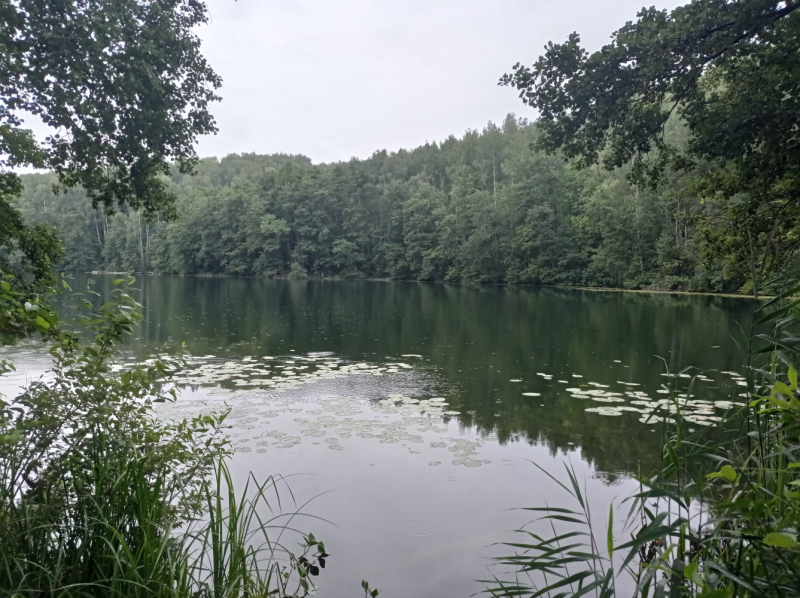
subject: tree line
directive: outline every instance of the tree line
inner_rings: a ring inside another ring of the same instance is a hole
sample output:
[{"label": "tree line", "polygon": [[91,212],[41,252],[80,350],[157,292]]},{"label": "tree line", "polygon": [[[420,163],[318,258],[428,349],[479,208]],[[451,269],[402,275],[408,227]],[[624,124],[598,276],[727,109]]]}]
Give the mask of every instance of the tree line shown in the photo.
[{"label": "tree line", "polygon": [[[700,173],[667,173],[657,190],[631,181],[630,167],[609,171],[597,166],[578,170],[558,155],[541,154],[531,149],[540,134],[539,124],[509,114],[499,126],[490,122],[484,129],[400,152],[377,151],[368,159],[317,165],[304,156],[239,154],[201,160],[193,177],[173,168],[166,186],[176,197],[176,219],[123,206],[114,213],[93,207],[80,187],[55,197],[53,174],[26,174],[18,208],[28,223],[56,226],[65,248],[64,269],[257,276],[372,278],[500,284],[552,284],[648,289],[732,292],[748,288],[749,266],[718,242],[729,226],[694,187]],[[678,144],[686,143],[685,126],[671,121],[667,134]]]}]

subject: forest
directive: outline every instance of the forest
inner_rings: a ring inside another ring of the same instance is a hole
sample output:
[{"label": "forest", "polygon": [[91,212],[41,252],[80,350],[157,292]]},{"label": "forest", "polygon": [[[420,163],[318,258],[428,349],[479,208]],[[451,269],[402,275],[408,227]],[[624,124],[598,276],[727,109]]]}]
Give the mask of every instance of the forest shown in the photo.
[{"label": "forest", "polygon": [[[744,258],[729,251],[741,233],[695,185],[704,168],[687,173],[670,172],[656,190],[630,180],[630,167],[609,171],[599,166],[578,169],[558,155],[535,152],[538,123],[509,114],[503,122],[409,150],[375,152],[369,159],[317,165],[304,156],[240,154],[200,160],[195,177],[172,170],[166,188],[175,195],[178,218],[121,207],[96,209],[79,187],[54,196],[55,174],[23,175],[24,191],[17,205],[29,224],[47,224],[57,228],[66,252],[61,268],[68,271],[116,271],[253,276],[368,278],[496,284],[564,285],[639,289],[731,292],[748,291],[751,268]],[[680,122],[669,121],[668,133],[676,144],[685,144],[686,130]]]}]

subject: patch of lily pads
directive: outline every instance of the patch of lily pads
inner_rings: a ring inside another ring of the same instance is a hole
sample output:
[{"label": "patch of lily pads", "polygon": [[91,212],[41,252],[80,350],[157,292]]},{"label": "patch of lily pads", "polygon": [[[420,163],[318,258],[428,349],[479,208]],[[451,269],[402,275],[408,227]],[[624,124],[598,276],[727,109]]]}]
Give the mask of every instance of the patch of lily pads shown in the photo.
[{"label": "patch of lily pads", "polygon": [[[419,369],[407,361],[422,357],[410,354],[381,363],[353,362],[328,354],[247,357],[237,360],[205,356],[167,362],[173,370],[173,382],[180,387],[202,392],[208,400],[201,410],[230,406],[231,439],[237,453],[297,447],[307,438],[334,451],[345,451],[347,439],[364,439],[382,444],[427,445],[427,450],[446,449],[454,454],[451,463],[467,467],[477,467],[489,462],[475,457],[483,439],[444,438],[451,431],[447,423],[450,417],[462,415],[460,411],[451,407],[446,398],[398,388],[399,381]],[[617,418],[627,412],[638,414],[640,423],[654,424],[670,420],[680,412],[685,420],[697,425],[713,427],[723,420],[724,412],[737,406],[738,400],[701,400],[690,388],[680,392],[665,386],[648,393],[638,383],[621,380],[607,384],[584,380],[584,375],[572,373],[572,381],[556,380],[560,384],[573,385],[563,389],[572,397],[586,402],[585,412]],[[376,378],[385,381],[385,387],[398,389],[376,397],[371,393],[339,393],[332,397],[315,399],[310,406],[297,399],[307,394],[303,387],[317,384],[326,389],[358,387],[357,381]],[[298,414],[293,420],[297,430],[292,433],[266,425],[287,413]],[[715,382],[709,375],[665,374],[673,382],[688,378],[702,382]],[[721,372],[738,386],[747,386],[745,379],[735,372]],[[186,403],[180,402],[159,409],[168,417],[170,409],[185,410]],[[524,397],[542,397],[542,392],[521,392]],[[545,382],[554,379],[552,374],[536,372]],[[118,364],[115,369],[120,370],[132,364]],[[509,381],[516,384],[524,382],[520,377]],[[428,463],[433,466],[443,462],[438,459]]]},{"label": "patch of lily pads", "polygon": [[[739,406],[738,402],[731,400],[711,400],[701,399],[691,392],[676,392],[665,387],[655,390],[660,397],[653,398],[646,392],[636,389],[640,384],[627,381],[616,381],[621,388],[617,390],[606,390],[610,385],[593,382],[589,382],[578,387],[565,388],[567,392],[574,398],[608,405],[586,407],[584,411],[606,416],[620,416],[627,411],[641,413],[640,422],[654,424],[677,416],[679,412],[685,420],[697,425],[713,427],[723,420],[723,412]],[[692,378],[705,382],[714,382],[713,378],[700,374],[693,376],[684,373],[663,375],[672,378]],[[736,385],[746,386],[746,380],[736,372],[720,372],[729,376]],[[748,393],[736,393],[741,397],[747,397]],[[536,393],[522,393],[527,396],[536,396]]]},{"label": "patch of lily pads", "polygon": [[[377,385],[368,383],[366,376],[378,377],[385,382],[382,387],[402,387],[403,376],[413,374],[414,367],[403,361],[390,361],[382,364],[350,362],[331,356],[245,357],[238,361],[217,359],[210,356],[188,359],[172,376],[177,385],[192,390],[188,399],[157,406],[160,416],[174,419],[230,408],[228,436],[235,451],[264,453],[276,449],[292,449],[302,445],[305,439],[334,451],[343,451],[349,439],[361,439],[382,444],[427,445],[426,451],[445,448],[452,454],[451,463],[456,466],[477,467],[491,463],[476,456],[485,439],[449,438],[444,436],[453,432],[447,423],[450,417],[461,415],[461,411],[452,408],[445,397],[425,395],[417,392],[387,392],[380,398],[358,394],[334,396],[340,388],[362,388],[372,394]],[[286,414],[296,414],[292,421],[279,425]],[[438,466],[442,460],[429,461],[429,466]],[[318,384],[303,391],[304,385]],[[418,449],[410,454],[422,454]]]}]

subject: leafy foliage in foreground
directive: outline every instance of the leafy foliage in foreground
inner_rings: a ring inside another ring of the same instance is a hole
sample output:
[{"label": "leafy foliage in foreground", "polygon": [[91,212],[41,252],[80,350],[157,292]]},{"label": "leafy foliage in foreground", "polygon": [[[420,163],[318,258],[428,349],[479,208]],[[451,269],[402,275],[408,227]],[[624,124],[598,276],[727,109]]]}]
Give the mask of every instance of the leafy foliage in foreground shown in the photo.
[{"label": "leafy foliage in foreground", "polygon": [[[525,532],[531,540],[509,544],[520,552],[500,560],[518,570],[517,580],[489,582],[489,593],[496,596],[616,596],[620,577],[627,577],[630,589],[618,595],[719,597],[746,596],[800,596],[800,393],[797,374],[800,354],[800,299],[789,299],[800,291],[797,285],[759,309],[760,324],[772,323],[774,332],[754,337],[762,345],[754,349],[746,373],[752,401],[730,414],[721,434],[711,443],[702,432],[690,432],[689,423],[679,417],[676,425],[666,430],[662,467],[654,475],[641,477],[642,490],[625,501],[628,505],[628,527],[632,540],[614,545],[613,504],[610,508],[605,547],[601,549],[575,474],[568,470],[572,488],[560,484],[580,506],[580,510],[543,507],[545,521],[574,524],[570,530],[557,532],[554,525],[550,535]],[[674,403],[680,417],[680,398]]]},{"label": "leafy foliage in foreground", "polygon": [[[314,589],[310,581],[328,556],[322,543],[293,529],[289,524],[299,513],[283,513],[280,492],[284,481],[271,477],[238,495],[224,463],[229,448],[221,433],[225,415],[207,415],[176,423],[160,421],[153,415],[153,403],[175,399],[174,392],[162,390],[172,364],[156,359],[151,365],[112,375],[108,361],[118,352],[120,343],[139,319],[138,306],[126,290],[132,281],[118,280],[111,299],[94,314],[79,319],[92,333],[88,344],[63,326],[51,351],[56,362],[51,372],[31,384],[12,402],[0,397],[0,588],[16,597],[55,596],[69,597],[128,596],[167,597],[301,596]],[[299,550],[287,550],[283,540],[302,539]],[[13,367],[3,361],[0,374]]]},{"label": "leafy foliage in foreground", "polygon": [[[194,145],[199,135],[212,133],[216,130],[207,106],[218,99],[214,92],[222,83],[200,53],[200,40],[193,30],[208,21],[206,3],[195,0],[116,0],[112,2],[27,0],[10,0],[0,8],[0,173],[11,180],[16,175],[2,170],[26,165],[52,168],[66,187],[83,186],[96,206],[128,205],[148,211],[168,210],[171,199],[159,176],[169,172],[169,161],[175,162],[180,172],[189,173],[195,161]],[[35,139],[31,131],[23,128],[23,117],[32,113],[58,132],[44,141]]]},{"label": "leafy foliage in foreground", "polygon": [[[193,148],[197,137],[217,130],[208,109],[221,82],[200,53],[200,41],[193,29],[207,21],[206,5],[198,0],[119,0],[100,2],[85,0],[4,0],[0,5],[0,276],[11,274],[5,281],[16,293],[14,300],[0,293],[0,341],[5,342],[43,329],[40,325],[31,326],[18,304],[37,303],[47,312],[44,300],[53,285],[51,270],[64,254],[52,227],[27,223],[20,215],[16,201],[23,187],[16,168],[29,166],[54,170],[53,189],[80,186],[91,199],[92,206],[107,211],[127,206],[164,217],[174,216],[174,198],[163,180],[172,167],[188,175],[197,161]],[[44,140],[36,139],[31,130],[24,128],[24,118],[32,114],[57,132]]]},{"label": "leafy foliage in foreground", "polygon": [[[602,161],[611,170],[630,163],[629,180],[658,187],[671,166],[698,174],[692,185],[717,210],[723,226],[704,230],[706,242],[750,265],[753,289],[757,291],[767,271],[792,266],[797,245],[800,154],[796,140],[798,112],[800,3],[769,0],[695,0],[671,12],[647,9],[614,34],[613,42],[592,55],[583,50],[575,33],[562,45],[551,44],[532,68],[519,65],[500,82],[517,87],[524,102],[542,110],[540,147],[550,152],[561,151],[585,167]],[[499,596],[614,596],[624,577],[630,582],[629,596],[800,596],[800,403],[798,387],[800,309],[799,286],[791,287],[760,309],[757,324],[773,326],[773,333],[754,337],[764,346],[749,349],[745,369],[751,401],[731,416],[713,443],[681,417],[680,399],[673,399],[678,423],[665,432],[662,468],[650,477],[639,477],[643,489],[628,500],[632,540],[615,546],[611,507],[604,551],[598,549],[588,512],[546,508],[545,519],[579,526],[577,530],[543,536],[513,546],[523,551],[502,561],[517,567],[520,574],[511,584],[495,580],[488,591]],[[673,143],[665,132],[677,112],[690,132],[684,148]],[[590,538],[583,553],[561,543],[573,537]],[[585,501],[572,474],[573,489],[564,487],[583,508]]]}]

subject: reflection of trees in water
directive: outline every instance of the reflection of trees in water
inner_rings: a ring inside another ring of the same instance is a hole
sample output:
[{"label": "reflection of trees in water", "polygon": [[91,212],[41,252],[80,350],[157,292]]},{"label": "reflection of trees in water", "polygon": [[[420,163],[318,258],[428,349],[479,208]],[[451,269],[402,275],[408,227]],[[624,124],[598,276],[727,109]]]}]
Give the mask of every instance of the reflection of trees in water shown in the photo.
[{"label": "reflection of trees in water", "polygon": [[[568,396],[563,389],[557,378],[581,373],[581,381],[613,384],[617,380],[636,382],[650,394],[665,381],[663,357],[672,372],[687,366],[736,370],[740,364],[728,334],[749,323],[751,301],[715,296],[582,291],[556,288],[484,287],[356,281],[295,281],[198,277],[148,277],[138,280],[146,322],[141,326],[139,351],[145,353],[166,342],[185,342],[190,353],[238,356],[329,351],[346,359],[381,359],[407,354],[423,354],[421,363],[435,367],[454,387],[450,403],[462,411],[461,424],[496,433],[501,442],[535,442],[547,445],[554,454],[579,448],[584,458],[603,471],[635,471],[640,460],[644,469],[658,460],[660,434],[639,423],[636,413],[611,418],[584,411],[588,403]],[[556,374],[541,398],[521,397],[523,390],[540,390],[544,382],[535,372]],[[107,290],[113,277],[99,277],[98,291]],[[508,383],[522,377],[521,385]]]}]

